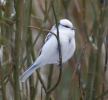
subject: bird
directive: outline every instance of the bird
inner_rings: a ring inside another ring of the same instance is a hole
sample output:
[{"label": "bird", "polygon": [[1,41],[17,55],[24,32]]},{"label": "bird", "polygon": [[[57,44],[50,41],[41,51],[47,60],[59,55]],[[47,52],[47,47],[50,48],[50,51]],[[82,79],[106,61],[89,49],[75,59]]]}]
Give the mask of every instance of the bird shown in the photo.
[{"label": "bird", "polygon": [[[19,79],[20,79],[20,81],[24,82],[37,68],[42,67],[47,64],[59,64],[59,52],[57,39],[54,35],[54,34],[57,35],[57,28],[56,23],[53,27],[52,26],[51,32],[48,33],[45,39],[45,41],[44,41],[40,50],[37,58],[31,66],[21,75]],[[59,36],[60,44],[62,59],[62,63],[64,63],[70,59],[74,53],[76,48],[75,39],[75,28],[71,22],[67,19],[61,19],[57,24],[58,24]],[[52,32],[55,34],[50,33]]]}]

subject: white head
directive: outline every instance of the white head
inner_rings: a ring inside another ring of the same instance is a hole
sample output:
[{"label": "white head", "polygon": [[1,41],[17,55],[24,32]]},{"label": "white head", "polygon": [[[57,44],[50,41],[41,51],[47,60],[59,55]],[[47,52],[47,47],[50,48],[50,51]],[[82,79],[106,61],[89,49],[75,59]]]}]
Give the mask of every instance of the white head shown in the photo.
[{"label": "white head", "polygon": [[59,25],[60,25],[66,28],[70,28],[72,30],[76,29],[74,28],[72,23],[68,20],[66,19],[62,19],[61,21],[60,19]]}]

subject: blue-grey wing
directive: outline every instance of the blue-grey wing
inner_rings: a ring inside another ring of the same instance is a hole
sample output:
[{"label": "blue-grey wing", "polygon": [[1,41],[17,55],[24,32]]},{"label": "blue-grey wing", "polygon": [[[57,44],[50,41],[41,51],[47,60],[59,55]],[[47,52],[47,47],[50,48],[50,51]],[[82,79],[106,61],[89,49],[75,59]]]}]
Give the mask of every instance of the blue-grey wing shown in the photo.
[{"label": "blue-grey wing", "polygon": [[40,50],[38,56],[40,56],[42,52],[42,49],[45,43],[51,38],[52,34],[50,33],[49,32],[45,39],[45,41],[44,41]]},{"label": "blue-grey wing", "polygon": [[[47,37],[46,35],[45,41],[44,41],[40,50],[38,56],[40,56],[42,52],[42,49],[45,43],[51,38],[53,34],[49,33],[48,33]],[[51,30],[53,32],[55,29],[55,25],[54,25]]]}]

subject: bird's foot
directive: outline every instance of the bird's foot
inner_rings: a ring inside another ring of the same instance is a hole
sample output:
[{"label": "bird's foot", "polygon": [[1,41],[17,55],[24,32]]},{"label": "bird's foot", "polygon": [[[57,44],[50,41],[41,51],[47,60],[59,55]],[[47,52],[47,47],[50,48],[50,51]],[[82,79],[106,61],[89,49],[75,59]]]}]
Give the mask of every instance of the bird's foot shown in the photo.
[{"label": "bird's foot", "polygon": [[63,66],[64,65],[59,63],[59,67],[62,68]]},{"label": "bird's foot", "polygon": [[57,50],[58,48],[58,52],[61,48],[61,44],[59,44]]}]

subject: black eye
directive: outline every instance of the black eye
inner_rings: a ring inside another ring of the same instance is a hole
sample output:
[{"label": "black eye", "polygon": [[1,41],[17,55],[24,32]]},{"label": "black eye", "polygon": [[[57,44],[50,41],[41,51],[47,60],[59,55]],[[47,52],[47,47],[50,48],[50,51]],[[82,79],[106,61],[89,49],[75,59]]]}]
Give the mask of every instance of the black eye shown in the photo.
[{"label": "black eye", "polygon": [[64,25],[59,22],[58,25],[60,25],[67,28],[72,28],[66,25]]},{"label": "black eye", "polygon": [[70,27],[66,25],[62,25],[65,26],[63,27],[70,28]]}]

